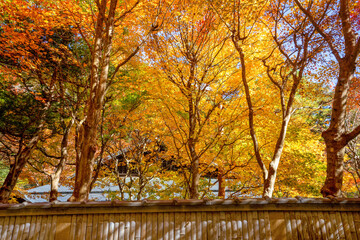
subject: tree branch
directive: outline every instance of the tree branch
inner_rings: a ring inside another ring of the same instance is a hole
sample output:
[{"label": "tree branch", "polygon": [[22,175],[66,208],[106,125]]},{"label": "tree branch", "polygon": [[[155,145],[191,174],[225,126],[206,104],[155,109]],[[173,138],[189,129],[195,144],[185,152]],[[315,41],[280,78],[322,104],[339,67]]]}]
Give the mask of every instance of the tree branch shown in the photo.
[{"label": "tree branch", "polygon": [[61,159],[61,157],[55,156],[47,153],[45,149],[42,147],[37,147],[36,149],[40,151],[45,157],[57,159]]},{"label": "tree branch", "polygon": [[[323,31],[319,25],[315,20],[310,12],[303,7],[299,0],[294,0],[296,4],[299,8],[309,19],[312,24],[316,30],[325,40],[329,46],[329,47],[331,50],[331,51],[339,63],[341,60],[341,58],[338,51],[335,48],[332,42],[330,37]],[[329,3],[324,10],[327,11],[329,6]]]},{"label": "tree branch", "polygon": [[343,135],[344,139],[345,137],[346,144],[348,143],[355,138],[360,134],[360,125],[359,125],[349,133]]}]

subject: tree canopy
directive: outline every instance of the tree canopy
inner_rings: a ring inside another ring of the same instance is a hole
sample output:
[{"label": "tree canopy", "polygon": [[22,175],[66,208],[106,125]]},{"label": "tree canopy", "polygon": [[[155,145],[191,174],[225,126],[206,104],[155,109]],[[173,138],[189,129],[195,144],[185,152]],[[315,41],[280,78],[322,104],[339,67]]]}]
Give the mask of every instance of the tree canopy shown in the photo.
[{"label": "tree canopy", "polygon": [[290,1],[190,0],[130,1],[108,0],[85,1],[55,0],[6,0],[0,2],[0,183],[0,202],[7,203],[13,194],[24,194],[30,188],[50,183],[49,202],[57,199],[59,185],[66,185],[74,189],[70,201],[87,201],[92,188],[105,185],[117,186],[118,191],[107,194],[108,199],[128,200],[186,198],[289,197],[299,195],[307,197],[333,196],[359,197],[360,181],[359,133],[359,86],[358,65],[360,50],[360,4],[353,0]]}]

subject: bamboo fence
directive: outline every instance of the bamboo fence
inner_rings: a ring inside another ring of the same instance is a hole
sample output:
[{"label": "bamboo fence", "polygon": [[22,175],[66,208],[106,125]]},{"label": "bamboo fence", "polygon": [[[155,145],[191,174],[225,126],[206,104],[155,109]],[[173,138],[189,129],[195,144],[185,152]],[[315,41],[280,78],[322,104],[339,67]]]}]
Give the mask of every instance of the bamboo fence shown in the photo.
[{"label": "bamboo fence", "polygon": [[223,200],[189,200],[153,201],[149,200],[130,202],[115,201],[111,202],[98,202],[70,203],[66,202],[23,204],[10,205],[0,204],[0,239],[56,239],[60,240],[95,239],[109,239],[113,240],[126,239],[159,239],[163,240],[178,239],[252,239],[360,239],[360,199],[299,199],[245,199]]}]

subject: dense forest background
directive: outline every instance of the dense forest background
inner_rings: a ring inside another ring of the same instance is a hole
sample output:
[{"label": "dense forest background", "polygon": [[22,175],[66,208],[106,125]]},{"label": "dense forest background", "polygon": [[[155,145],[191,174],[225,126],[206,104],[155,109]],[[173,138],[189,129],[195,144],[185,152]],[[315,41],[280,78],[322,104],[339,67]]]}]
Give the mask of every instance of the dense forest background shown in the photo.
[{"label": "dense forest background", "polygon": [[[34,187],[51,183],[51,191],[45,197],[52,201],[57,199],[59,185],[70,186],[75,189],[69,201],[86,201],[92,187],[112,184],[119,187],[119,193],[109,193],[109,198],[123,200],[188,198],[289,197],[300,195],[306,197],[332,196],[337,197],[359,197],[360,182],[359,121],[359,92],[358,57],[360,50],[360,3],[354,0],[285,1],[247,0],[76,0],[1,0],[0,5],[0,184],[0,200],[4,203]],[[217,192],[209,191],[215,184],[219,187]]]}]

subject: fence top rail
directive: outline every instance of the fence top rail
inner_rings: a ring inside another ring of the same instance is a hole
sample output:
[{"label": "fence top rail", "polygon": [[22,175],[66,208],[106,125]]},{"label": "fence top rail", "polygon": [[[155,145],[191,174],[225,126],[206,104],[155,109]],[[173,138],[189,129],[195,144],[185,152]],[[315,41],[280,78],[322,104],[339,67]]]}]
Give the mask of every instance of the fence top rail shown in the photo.
[{"label": "fence top rail", "polygon": [[184,200],[180,199],[168,200],[153,200],[131,201],[122,201],[92,202],[62,202],[40,203],[4,204],[0,204],[0,216],[33,215],[51,215],[86,214],[113,213],[133,213],[156,212],[188,212],[211,211],[303,211],[360,211],[360,199],[351,198],[274,198],[232,199],[226,200],[220,199]]}]

